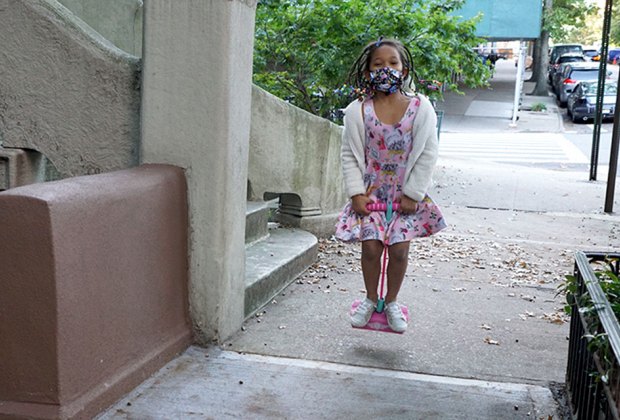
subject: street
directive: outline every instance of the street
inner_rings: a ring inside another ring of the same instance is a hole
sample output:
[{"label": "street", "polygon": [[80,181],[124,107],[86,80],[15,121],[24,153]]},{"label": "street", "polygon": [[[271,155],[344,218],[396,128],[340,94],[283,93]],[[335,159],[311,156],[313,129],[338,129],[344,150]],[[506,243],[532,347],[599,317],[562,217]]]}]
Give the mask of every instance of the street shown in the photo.
[{"label": "street", "polygon": [[[438,107],[445,112],[440,137],[440,156],[470,159],[529,166],[559,170],[590,171],[590,165],[594,126],[592,122],[574,124],[567,115],[566,108],[559,108],[549,86],[549,96],[545,98],[526,95],[535,88],[533,82],[525,82],[522,108],[516,126],[511,128],[510,121],[516,74],[513,60],[499,60],[496,65],[496,70],[488,89],[472,89],[462,88],[464,95],[447,92],[444,100]],[[601,130],[598,159],[599,173],[606,171],[609,164],[613,121],[604,121]],[[527,109],[535,103],[543,103],[547,108],[545,112],[532,112]],[[609,64],[608,68],[612,73],[610,80],[618,80],[618,65]],[[526,80],[532,75],[528,70]]]}]

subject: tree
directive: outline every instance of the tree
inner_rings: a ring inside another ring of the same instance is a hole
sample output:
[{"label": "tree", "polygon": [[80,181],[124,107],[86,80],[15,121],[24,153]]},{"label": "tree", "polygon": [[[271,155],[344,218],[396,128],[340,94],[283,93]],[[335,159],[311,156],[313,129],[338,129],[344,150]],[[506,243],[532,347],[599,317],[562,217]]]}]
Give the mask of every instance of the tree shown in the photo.
[{"label": "tree", "polygon": [[555,43],[570,42],[575,42],[579,43],[583,40],[578,37],[579,31],[583,29],[588,23],[588,17],[595,15],[599,8],[587,0],[553,0],[553,6],[545,16],[545,25],[551,37]]},{"label": "tree", "polygon": [[534,89],[530,94],[537,96],[548,96],[547,85],[547,68],[549,60],[548,50],[549,42],[549,28],[546,24],[548,17],[552,12],[553,0],[544,0],[543,17],[543,22],[540,36],[536,41],[533,60],[534,60],[533,71],[531,80],[536,82]]},{"label": "tree", "polygon": [[539,47],[535,52],[533,76],[535,76],[536,85],[531,95],[547,96],[547,69],[549,58],[547,53],[550,38],[556,43],[572,41],[580,43],[581,39],[574,39],[576,33],[587,25],[587,17],[592,15],[598,10],[597,6],[590,4],[585,0],[544,0],[543,19],[541,34],[540,38],[536,41]]},{"label": "tree", "polygon": [[620,45],[620,7],[617,6],[612,9],[612,19],[610,29],[610,43],[617,45]]},{"label": "tree", "polygon": [[[455,72],[460,74],[465,84],[472,87],[485,85],[488,79],[488,71],[472,48],[482,41],[474,35],[476,20],[463,20],[448,13],[463,4],[462,0],[261,0],[257,9],[254,63],[254,82],[274,94],[314,114],[332,119],[337,119],[334,111],[345,106],[351,98],[342,94],[349,70],[363,46],[381,36],[394,37],[402,41],[412,50],[415,70],[420,79],[444,81],[451,89],[458,89],[451,81]],[[429,91],[434,95],[441,95],[441,91]]]},{"label": "tree", "polygon": [[[601,43],[604,18],[604,8],[599,8],[596,12],[586,16],[586,24],[581,28],[577,29],[571,33],[570,39],[577,40],[584,45],[593,46]],[[614,23],[612,19],[612,32],[614,27]]]}]

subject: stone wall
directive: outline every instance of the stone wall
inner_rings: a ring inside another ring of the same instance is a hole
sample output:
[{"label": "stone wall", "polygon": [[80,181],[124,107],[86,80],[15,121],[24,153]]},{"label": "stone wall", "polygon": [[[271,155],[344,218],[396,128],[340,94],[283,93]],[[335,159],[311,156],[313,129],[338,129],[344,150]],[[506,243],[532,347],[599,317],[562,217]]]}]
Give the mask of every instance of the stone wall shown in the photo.
[{"label": "stone wall", "polygon": [[54,0],[9,0],[9,6],[0,8],[0,21],[9,23],[0,27],[0,141],[4,147],[34,149],[45,155],[63,177],[103,172],[130,167],[138,164],[140,92],[140,73],[139,59],[120,50],[87,25],[77,19],[65,8]]},{"label": "stone wall", "polygon": [[[342,128],[293,106],[255,86],[252,95],[252,118],[248,175],[249,199],[262,200],[279,196],[283,220],[322,236],[330,235],[335,214],[345,202],[340,172],[339,148]],[[103,36],[120,48],[139,56],[142,52],[143,0],[117,0],[113,1],[89,0],[59,0],[70,12],[60,5],[55,8],[60,15],[74,21],[76,15],[88,25],[81,25],[81,29],[89,35],[99,39]],[[136,109],[132,108],[125,117],[134,120],[138,118]],[[86,172],[97,172],[101,170],[89,163]],[[119,141],[121,151],[125,146],[125,140],[122,135]],[[137,145],[137,135],[132,131],[131,135]],[[136,78],[140,76],[136,69]]]},{"label": "stone wall", "polygon": [[63,5],[117,47],[136,56],[142,56],[143,0],[57,0]]},{"label": "stone wall", "polygon": [[342,180],[340,165],[340,151],[342,127],[295,107],[259,88],[254,85],[252,97],[252,117],[248,176],[249,194],[251,199],[267,199],[279,196],[283,221],[299,226],[320,236],[332,235],[336,214],[346,202]]}]

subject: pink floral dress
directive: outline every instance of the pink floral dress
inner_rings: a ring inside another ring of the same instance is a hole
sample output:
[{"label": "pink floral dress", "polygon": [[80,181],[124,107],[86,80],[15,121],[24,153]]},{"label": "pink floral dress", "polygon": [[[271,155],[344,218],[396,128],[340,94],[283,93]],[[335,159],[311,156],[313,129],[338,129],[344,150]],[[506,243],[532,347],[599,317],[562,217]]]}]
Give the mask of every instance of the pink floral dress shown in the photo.
[{"label": "pink floral dress", "polygon": [[[376,202],[399,201],[402,191],[408,158],[413,146],[412,129],[421,101],[413,97],[403,117],[398,124],[383,124],[376,116],[372,99],[365,100],[363,109],[366,138],[365,152],[366,158],[366,168],[364,179],[367,193]],[[381,240],[389,245],[431,235],[445,228],[446,224],[438,206],[427,196],[419,203],[416,213],[406,215],[396,212],[388,225],[384,212],[371,212],[369,216],[362,217],[353,210],[349,200],[339,215],[336,227],[336,238],[348,242],[371,240]]]}]

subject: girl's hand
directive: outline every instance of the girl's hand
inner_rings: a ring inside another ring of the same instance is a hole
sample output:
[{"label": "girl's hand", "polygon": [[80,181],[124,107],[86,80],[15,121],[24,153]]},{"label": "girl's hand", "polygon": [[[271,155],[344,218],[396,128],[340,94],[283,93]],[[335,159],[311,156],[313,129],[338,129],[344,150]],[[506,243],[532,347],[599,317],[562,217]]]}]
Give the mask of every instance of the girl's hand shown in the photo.
[{"label": "girl's hand", "polygon": [[375,202],[367,196],[362,194],[358,194],[351,198],[353,210],[358,214],[365,216],[369,215],[371,213],[366,208],[366,204]]},{"label": "girl's hand", "polygon": [[417,210],[418,206],[418,202],[404,195],[402,196],[401,197],[400,204],[400,208],[399,212],[403,214],[408,214],[415,213]]}]

